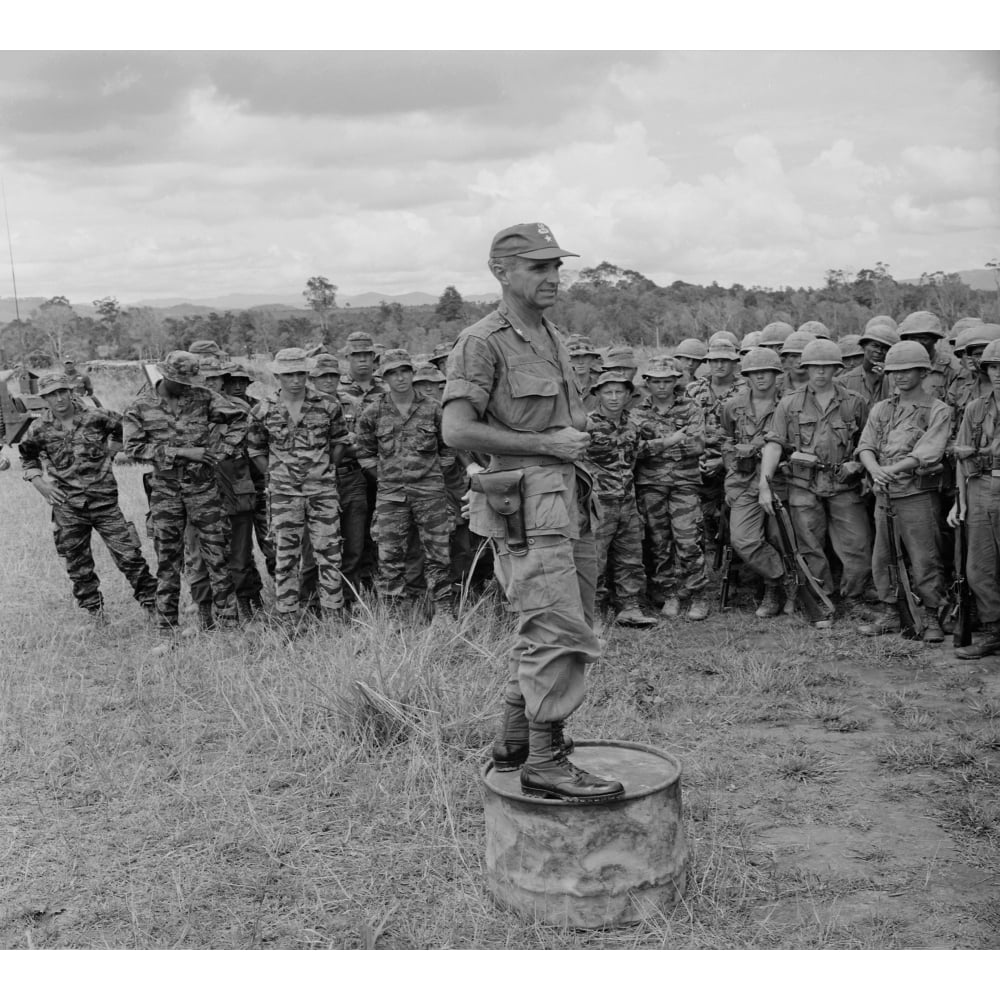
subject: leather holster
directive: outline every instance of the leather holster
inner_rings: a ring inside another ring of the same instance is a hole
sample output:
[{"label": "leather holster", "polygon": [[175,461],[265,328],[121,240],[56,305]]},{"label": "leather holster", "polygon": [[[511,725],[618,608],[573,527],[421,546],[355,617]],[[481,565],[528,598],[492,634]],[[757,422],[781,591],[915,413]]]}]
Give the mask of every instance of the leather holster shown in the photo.
[{"label": "leather holster", "polygon": [[508,551],[514,556],[524,556],[528,550],[528,541],[526,533],[523,506],[523,468],[503,471],[483,472],[471,476],[472,489],[483,494],[489,507],[502,517]]}]

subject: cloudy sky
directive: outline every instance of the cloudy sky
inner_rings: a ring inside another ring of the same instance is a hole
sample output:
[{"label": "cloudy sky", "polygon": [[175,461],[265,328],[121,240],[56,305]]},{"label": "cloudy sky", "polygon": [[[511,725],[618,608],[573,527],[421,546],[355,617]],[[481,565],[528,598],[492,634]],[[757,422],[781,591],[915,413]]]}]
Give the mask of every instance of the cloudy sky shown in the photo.
[{"label": "cloudy sky", "polygon": [[[123,303],[149,297],[202,298],[234,292],[260,292],[295,301],[309,276],[324,274],[345,293],[438,292],[451,283],[467,294],[493,290],[484,264],[492,232],[516,221],[544,220],[586,268],[606,259],[657,280],[775,285],[821,284],[826,268],[858,269],[884,260],[897,278],[976,267],[1000,254],[1000,55],[962,52],[321,52],[69,52],[8,52],[0,62],[0,159],[21,296],[65,294],[75,302],[115,294]],[[0,297],[11,297],[7,261],[0,270]]]}]

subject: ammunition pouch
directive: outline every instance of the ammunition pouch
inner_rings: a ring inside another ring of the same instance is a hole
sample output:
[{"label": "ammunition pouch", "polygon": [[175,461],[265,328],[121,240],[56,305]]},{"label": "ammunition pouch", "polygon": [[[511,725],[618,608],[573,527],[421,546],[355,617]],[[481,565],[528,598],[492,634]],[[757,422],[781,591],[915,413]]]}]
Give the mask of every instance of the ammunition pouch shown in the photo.
[{"label": "ammunition pouch", "polygon": [[510,470],[478,473],[472,477],[472,489],[483,494],[489,507],[503,519],[506,540],[508,551],[515,556],[524,556],[528,550],[528,541],[526,533],[523,506],[523,489],[524,469],[512,469]]},{"label": "ammunition pouch", "polygon": [[941,490],[945,483],[945,470],[943,465],[939,463],[924,470],[914,474],[914,484],[919,491],[924,491]]},{"label": "ammunition pouch", "polygon": [[789,476],[796,484],[811,488],[815,485],[817,474],[826,468],[814,454],[796,451],[790,455],[788,462]]}]

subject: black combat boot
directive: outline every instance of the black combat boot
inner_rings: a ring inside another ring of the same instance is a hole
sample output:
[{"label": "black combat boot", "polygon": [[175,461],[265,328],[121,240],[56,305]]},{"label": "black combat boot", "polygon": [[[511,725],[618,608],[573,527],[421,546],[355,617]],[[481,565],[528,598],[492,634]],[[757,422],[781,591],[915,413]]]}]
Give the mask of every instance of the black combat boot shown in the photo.
[{"label": "black combat boot", "polygon": [[576,767],[562,751],[555,741],[557,723],[529,723],[529,758],[521,771],[520,782],[522,793],[528,796],[565,801],[576,804],[598,803],[617,800],[624,796],[624,788],[620,781],[604,779]]}]

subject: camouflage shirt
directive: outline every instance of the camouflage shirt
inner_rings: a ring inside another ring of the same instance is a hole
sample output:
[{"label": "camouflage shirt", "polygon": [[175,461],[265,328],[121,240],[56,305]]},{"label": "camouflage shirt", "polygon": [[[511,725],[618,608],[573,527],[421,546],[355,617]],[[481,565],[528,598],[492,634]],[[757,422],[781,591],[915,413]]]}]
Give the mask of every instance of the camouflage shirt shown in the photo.
[{"label": "camouflage shirt", "polygon": [[624,409],[617,420],[607,416],[599,407],[588,415],[586,431],[591,435],[586,457],[586,465],[593,477],[597,494],[603,500],[623,500],[634,496],[634,470],[641,443],[638,428]]},{"label": "camouflage shirt", "polygon": [[41,411],[28,427],[18,445],[25,480],[29,482],[42,474],[44,464],[51,480],[67,495],[67,503],[81,507],[91,500],[117,500],[118,488],[112,469],[113,455],[108,448],[108,441],[121,442],[123,434],[122,416],[112,411],[77,408],[69,426],[65,428],[48,410]]},{"label": "camouflage shirt", "polygon": [[434,492],[444,492],[444,466],[455,464],[455,452],[444,444],[441,432],[442,410],[440,403],[414,389],[414,398],[406,417],[402,415],[387,393],[365,408],[357,421],[354,446],[361,465],[376,463],[379,495],[386,499],[403,499],[415,487]]},{"label": "camouflage shirt", "polygon": [[382,396],[386,394],[387,390],[383,380],[375,376],[367,389],[363,388],[359,383],[355,382],[349,374],[344,374],[341,379],[338,388],[338,395],[342,397],[346,396],[354,399],[362,410]]},{"label": "camouflage shirt", "polygon": [[298,420],[294,420],[279,390],[261,401],[253,408],[248,435],[248,453],[251,458],[268,457],[269,492],[281,494],[317,493],[327,489],[336,491],[334,448],[348,444],[348,434],[340,403],[336,398],[307,387]]},{"label": "camouflage shirt", "polygon": [[236,457],[244,447],[247,433],[247,413],[245,407],[216,392],[200,386],[188,386],[182,395],[172,400],[174,407],[170,408],[166,399],[155,391],[143,392],[133,399],[124,412],[124,453],[135,462],[152,464],[158,473],[199,465],[176,457],[177,449],[202,447],[218,461]]},{"label": "camouflage shirt", "polygon": [[[687,483],[700,484],[699,458],[705,448],[705,423],[703,411],[696,401],[687,395],[683,387],[675,386],[672,404],[662,413],[649,398],[630,412],[630,419],[638,428],[641,441],[635,480],[640,486],[648,484],[669,485]],[[660,442],[682,429],[686,435],[680,443],[667,449]]]},{"label": "camouflage shirt", "polygon": [[721,449],[722,435],[721,414],[724,403],[746,388],[747,382],[741,375],[736,375],[731,384],[720,393],[715,390],[710,376],[694,380],[685,389],[686,394],[701,407],[705,422],[705,449],[701,458],[702,470],[720,466],[722,454]]}]

